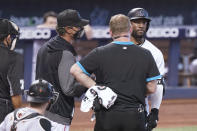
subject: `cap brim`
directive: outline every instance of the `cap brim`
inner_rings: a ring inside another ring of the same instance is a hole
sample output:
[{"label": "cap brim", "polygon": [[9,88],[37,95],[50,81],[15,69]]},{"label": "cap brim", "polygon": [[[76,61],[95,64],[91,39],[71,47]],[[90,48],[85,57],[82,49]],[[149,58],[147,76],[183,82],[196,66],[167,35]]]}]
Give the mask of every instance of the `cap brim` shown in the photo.
[{"label": "cap brim", "polygon": [[82,27],[80,26],[85,26],[89,24],[89,20],[84,19],[80,19],[82,20],[76,25],[78,26]]}]

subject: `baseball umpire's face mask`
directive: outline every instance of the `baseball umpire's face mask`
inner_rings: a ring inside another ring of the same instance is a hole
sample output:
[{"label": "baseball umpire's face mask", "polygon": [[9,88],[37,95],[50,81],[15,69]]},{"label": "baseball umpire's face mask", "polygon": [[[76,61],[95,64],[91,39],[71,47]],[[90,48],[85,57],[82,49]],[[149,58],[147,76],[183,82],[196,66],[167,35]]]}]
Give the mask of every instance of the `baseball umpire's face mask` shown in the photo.
[{"label": "baseball umpire's face mask", "polygon": [[9,43],[9,48],[10,50],[14,50],[16,43],[19,38],[19,35],[12,34],[10,35],[11,41],[10,45]]},{"label": "baseball umpire's face mask", "polygon": [[84,34],[84,28],[82,27],[68,27],[71,29],[76,33],[74,34],[73,35],[73,39],[76,40],[82,38]]}]

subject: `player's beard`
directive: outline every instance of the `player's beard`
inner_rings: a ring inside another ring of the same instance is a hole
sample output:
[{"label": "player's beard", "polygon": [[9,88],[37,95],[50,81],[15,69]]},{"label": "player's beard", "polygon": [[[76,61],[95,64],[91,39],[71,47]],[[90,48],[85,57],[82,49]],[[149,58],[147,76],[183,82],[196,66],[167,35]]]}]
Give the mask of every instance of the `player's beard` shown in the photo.
[{"label": "player's beard", "polygon": [[145,32],[142,34],[138,34],[136,30],[133,30],[132,34],[130,35],[136,39],[140,39],[145,37]]}]

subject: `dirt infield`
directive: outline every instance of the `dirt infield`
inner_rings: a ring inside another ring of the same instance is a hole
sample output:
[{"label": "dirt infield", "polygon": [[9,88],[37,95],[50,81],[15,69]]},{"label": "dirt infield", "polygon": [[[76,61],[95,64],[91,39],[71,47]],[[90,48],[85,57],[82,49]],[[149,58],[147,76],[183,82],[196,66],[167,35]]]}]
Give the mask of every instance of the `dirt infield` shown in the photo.
[{"label": "dirt infield", "polygon": [[[197,99],[190,99],[186,100],[184,99],[181,99],[177,100],[164,100],[161,106],[160,110],[158,127],[177,127],[190,126],[197,125]],[[71,131],[75,131],[87,129],[93,129],[94,123],[95,122],[90,122],[91,114],[93,113],[84,113],[80,112],[79,107],[80,103],[77,102],[76,105],[75,113],[71,128]]]},{"label": "dirt infield", "polygon": [[197,99],[190,99],[188,100],[167,100],[163,101],[163,102],[161,106],[160,114],[159,127],[175,127],[190,126],[197,125]]}]

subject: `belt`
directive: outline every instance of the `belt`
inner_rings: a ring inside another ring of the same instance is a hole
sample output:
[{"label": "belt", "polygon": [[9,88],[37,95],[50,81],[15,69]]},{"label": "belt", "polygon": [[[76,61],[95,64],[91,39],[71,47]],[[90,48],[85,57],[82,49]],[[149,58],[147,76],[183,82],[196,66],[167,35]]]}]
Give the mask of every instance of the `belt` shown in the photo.
[{"label": "belt", "polygon": [[142,104],[138,104],[140,105],[135,107],[129,108],[128,112],[129,111],[133,111],[144,112],[145,110],[144,106]]},{"label": "belt", "polygon": [[120,110],[116,110],[116,109],[113,111],[129,111],[127,112],[131,111],[140,112],[144,112],[145,110],[144,106],[141,104],[137,105],[136,105],[132,107],[127,107],[126,109]]}]

